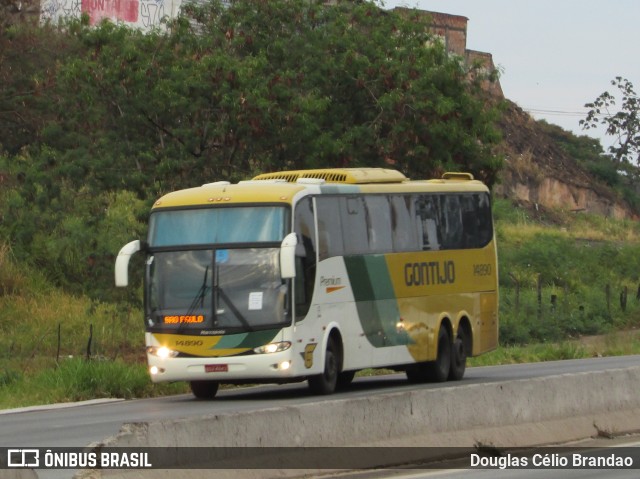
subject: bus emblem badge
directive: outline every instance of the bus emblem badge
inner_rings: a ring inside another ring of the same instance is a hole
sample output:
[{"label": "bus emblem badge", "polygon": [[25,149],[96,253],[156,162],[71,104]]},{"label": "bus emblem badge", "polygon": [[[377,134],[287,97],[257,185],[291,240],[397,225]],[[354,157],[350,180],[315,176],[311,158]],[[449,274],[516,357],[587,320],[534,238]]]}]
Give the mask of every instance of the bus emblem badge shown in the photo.
[{"label": "bus emblem badge", "polygon": [[318,343],[310,343],[305,346],[305,348],[304,353],[301,354],[304,360],[304,364],[307,369],[310,369],[313,365],[313,353],[316,348],[317,344]]}]

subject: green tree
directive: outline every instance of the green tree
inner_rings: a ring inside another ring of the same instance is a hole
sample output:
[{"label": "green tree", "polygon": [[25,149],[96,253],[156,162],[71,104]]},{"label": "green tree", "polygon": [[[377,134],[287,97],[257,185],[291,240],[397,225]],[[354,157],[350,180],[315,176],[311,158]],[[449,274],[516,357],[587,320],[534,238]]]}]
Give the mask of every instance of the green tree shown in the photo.
[{"label": "green tree", "polygon": [[83,111],[76,123],[86,122],[86,106],[101,101],[106,114],[106,132],[90,121],[91,134],[98,132],[110,147],[98,143],[95,155],[123,175],[142,171],[146,177],[154,176],[170,189],[217,178],[244,178],[258,171],[323,166],[396,166],[412,176],[427,177],[449,168],[470,170],[491,183],[500,164],[490,149],[499,138],[494,127],[495,111],[481,93],[479,76],[473,82],[460,59],[451,57],[427,32],[428,17],[419,14],[406,19],[367,2],[342,2],[332,7],[304,0],[276,0],[268,2],[235,1],[227,9],[212,1],[200,7],[192,5],[165,30],[146,34],[105,23],[97,28],[80,28],[75,31],[87,48],[87,56],[63,68],[67,90],[77,92],[73,108],[66,106],[65,111]]},{"label": "green tree", "polygon": [[605,91],[592,103],[588,103],[584,106],[590,109],[586,119],[579,121],[583,128],[588,129],[595,128],[601,125],[606,126],[606,133],[615,138],[615,143],[609,147],[610,156],[616,165],[629,164],[640,164],[640,99],[635,91],[632,82],[619,76],[610,82],[617,88],[620,99],[620,108],[616,111],[612,111],[618,100],[615,95]]},{"label": "green tree", "polygon": [[55,29],[48,26],[39,27],[26,23],[0,29],[0,147],[14,155],[21,149],[38,141],[42,127],[55,119],[52,96],[56,82],[56,64],[67,55],[74,55],[74,39],[67,35],[62,35]]},{"label": "green tree", "polygon": [[[259,172],[293,168],[378,166],[395,167],[414,178],[432,177],[446,170],[465,170],[492,183],[501,163],[491,150],[499,138],[494,124],[499,110],[481,88],[484,77],[476,66],[466,67],[461,59],[449,55],[442,44],[428,33],[429,17],[418,13],[402,16],[379,9],[370,2],[340,2],[335,7],[305,0],[236,1],[224,8],[215,0],[199,6],[190,4],[178,18],[150,34],[107,22],[91,28],[85,19],[73,21],[56,31],[47,27],[47,36],[31,37],[33,46],[10,58],[20,68],[0,68],[0,72],[18,94],[0,97],[8,106],[0,122],[21,119],[22,136],[0,135],[7,154],[0,157],[0,171],[11,177],[10,188],[2,190],[0,236],[11,243],[17,258],[30,260],[59,283],[102,297],[111,289],[114,248],[141,234],[149,204],[164,192],[220,179],[242,180]],[[53,59],[43,71],[35,68],[43,54],[46,61],[47,44],[57,47]],[[13,38],[0,35],[0,43]]]}]

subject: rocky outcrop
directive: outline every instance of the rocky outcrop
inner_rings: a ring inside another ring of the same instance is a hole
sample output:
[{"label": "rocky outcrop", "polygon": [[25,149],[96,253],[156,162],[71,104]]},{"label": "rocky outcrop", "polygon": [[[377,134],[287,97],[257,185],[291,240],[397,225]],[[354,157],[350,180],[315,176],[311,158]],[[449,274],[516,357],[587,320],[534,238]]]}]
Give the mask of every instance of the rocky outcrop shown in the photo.
[{"label": "rocky outcrop", "polygon": [[535,207],[539,205],[548,208],[557,208],[576,212],[583,211],[618,219],[627,218],[635,218],[636,216],[624,202],[610,195],[603,195],[591,188],[568,183],[552,176],[543,177],[536,181],[530,181],[514,178],[508,167],[503,173],[502,182],[493,189],[497,196],[511,199],[519,203],[531,204]]},{"label": "rocky outcrop", "polygon": [[500,183],[494,187],[494,192],[497,196],[511,199],[520,203],[527,203],[548,208],[559,208],[572,211],[584,211],[615,218],[635,218],[636,214],[615,192],[589,175],[576,160],[559,147],[557,143],[544,132],[530,115],[511,102],[507,101],[507,106],[500,124],[504,140],[499,152],[505,159],[505,167],[500,176]]}]

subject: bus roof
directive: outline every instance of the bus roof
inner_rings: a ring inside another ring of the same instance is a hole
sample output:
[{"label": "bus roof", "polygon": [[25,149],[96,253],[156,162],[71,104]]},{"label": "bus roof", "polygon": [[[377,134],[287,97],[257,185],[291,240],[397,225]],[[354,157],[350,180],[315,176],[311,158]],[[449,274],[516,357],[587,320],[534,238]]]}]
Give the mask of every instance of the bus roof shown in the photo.
[{"label": "bus roof", "polygon": [[234,184],[224,181],[206,184],[199,187],[176,191],[163,196],[154,204],[154,208],[171,208],[189,206],[219,205],[245,203],[292,203],[296,195],[306,189],[315,194],[398,193],[423,192],[443,192],[452,191],[469,192],[488,191],[488,187],[468,173],[445,173],[441,179],[421,180],[412,181],[396,170],[377,168],[335,168],[333,169],[299,170],[261,174],[248,181],[244,181]]},{"label": "bus roof", "polygon": [[161,208],[204,205],[220,205],[240,203],[291,203],[296,193],[305,189],[305,185],[300,185],[293,183],[277,182],[265,182],[261,184],[254,182],[247,182],[236,184],[230,184],[226,182],[218,182],[197,187],[168,193],[154,203],[154,208]]},{"label": "bus roof", "polygon": [[282,179],[288,182],[296,182],[302,179],[310,179],[323,180],[329,183],[363,184],[380,183],[398,183],[407,181],[406,176],[400,172],[391,169],[377,168],[335,168],[331,169],[298,170],[267,173],[256,176],[254,180]]}]

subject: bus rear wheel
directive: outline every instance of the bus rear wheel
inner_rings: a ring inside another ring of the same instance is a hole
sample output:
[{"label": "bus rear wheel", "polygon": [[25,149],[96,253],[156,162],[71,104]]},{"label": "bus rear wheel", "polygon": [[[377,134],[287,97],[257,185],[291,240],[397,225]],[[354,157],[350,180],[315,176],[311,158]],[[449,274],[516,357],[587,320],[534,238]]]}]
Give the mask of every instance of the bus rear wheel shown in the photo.
[{"label": "bus rear wheel", "polygon": [[220,384],[216,381],[191,381],[190,384],[191,390],[193,394],[197,399],[204,400],[208,400],[213,399],[216,395]]},{"label": "bus rear wheel", "polygon": [[464,375],[466,367],[467,353],[465,345],[465,339],[464,334],[461,330],[453,343],[451,355],[451,364],[449,374],[449,380],[461,380]]},{"label": "bus rear wheel", "polygon": [[408,366],[406,370],[406,375],[410,382],[442,382],[447,380],[449,376],[452,360],[452,345],[448,331],[445,327],[441,327],[438,338],[437,351],[437,356],[435,361],[419,363]]},{"label": "bus rear wheel", "polygon": [[337,386],[340,366],[340,359],[337,347],[334,340],[330,338],[325,355],[325,359],[324,370],[322,374],[315,375],[308,378],[308,384],[312,393],[318,395],[326,395],[331,394],[335,391]]}]

